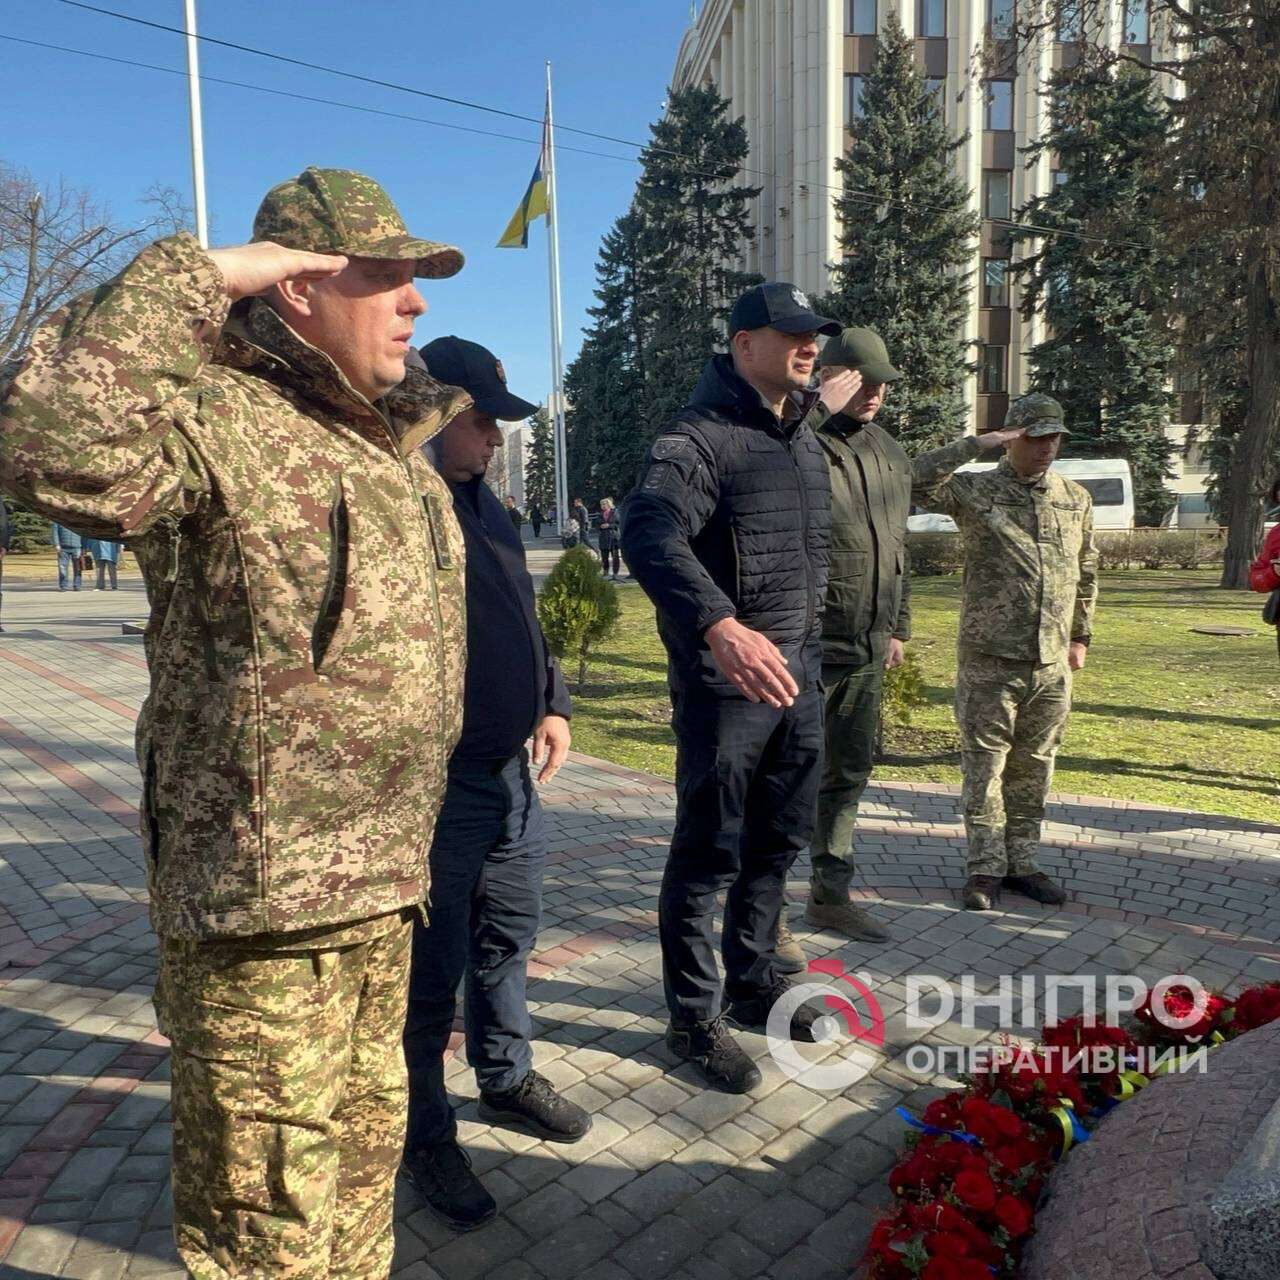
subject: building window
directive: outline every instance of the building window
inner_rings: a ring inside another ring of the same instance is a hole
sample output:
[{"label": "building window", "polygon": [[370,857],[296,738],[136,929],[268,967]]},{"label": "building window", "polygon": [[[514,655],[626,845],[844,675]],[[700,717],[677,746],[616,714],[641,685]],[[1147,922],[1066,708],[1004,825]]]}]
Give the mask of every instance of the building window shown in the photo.
[{"label": "building window", "polygon": [[1148,0],[1126,0],[1125,9],[1125,31],[1124,40],[1127,45],[1144,45],[1149,43],[1150,27]]},{"label": "building window", "polygon": [[946,0],[917,0],[917,23],[916,36],[921,37],[944,37],[946,33]]},{"label": "building window", "polygon": [[1060,187],[1068,181],[1069,176],[1066,170],[1059,169],[1052,172],[1052,184],[1054,188]]},{"label": "building window", "polygon": [[935,106],[940,113],[945,113],[945,77],[925,77],[925,86],[932,98]]},{"label": "building window", "polygon": [[845,119],[846,127],[852,127],[855,121],[862,118],[864,114],[863,97],[867,76],[860,74],[845,74]]},{"label": "building window", "polygon": [[981,306],[987,308],[1008,306],[1009,301],[1008,278],[1008,263],[1006,259],[998,258],[984,258],[982,264],[982,295]]},{"label": "building window", "polygon": [[1010,38],[1013,32],[1015,17],[1014,0],[987,0],[987,18],[988,28],[991,38],[997,40],[1005,40]]},{"label": "building window", "polygon": [[1009,80],[992,80],[985,83],[984,110],[984,130],[1008,131],[1013,129],[1013,82]]},{"label": "building window", "polygon": [[1006,372],[1008,347],[984,344],[981,349],[979,372],[979,391],[985,394],[1002,393],[1007,390]]},{"label": "building window", "polygon": [[1056,38],[1060,43],[1078,42],[1083,39],[1084,18],[1081,0],[1058,0],[1056,31]]},{"label": "building window", "polygon": [[1003,170],[987,170],[983,176],[983,216],[989,219],[1000,220],[1010,220],[1012,211],[1011,198],[1011,173]]},{"label": "building window", "polygon": [[846,30],[849,35],[875,35],[877,30],[876,23],[876,0],[848,0]]}]

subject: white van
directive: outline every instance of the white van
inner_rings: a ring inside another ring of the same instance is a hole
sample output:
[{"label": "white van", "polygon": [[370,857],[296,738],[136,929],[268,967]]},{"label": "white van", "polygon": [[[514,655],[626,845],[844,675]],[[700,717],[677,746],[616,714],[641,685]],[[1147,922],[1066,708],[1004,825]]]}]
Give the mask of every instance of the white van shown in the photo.
[{"label": "white van", "polygon": [[[1081,485],[1089,492],[1093,500],[1095,529],[1131,529],[1134,525],[1134,505],[1132,476],[1128,461],[1121,459],[1084,459],[1066,458],[1055,460],[1051,469]],[[956,532],[955,522],[948,516],[920,510],[908,517],[908,530],[912,532]],[[973,462],[958,468],[962,473],[992,470],[997,462]]]}]

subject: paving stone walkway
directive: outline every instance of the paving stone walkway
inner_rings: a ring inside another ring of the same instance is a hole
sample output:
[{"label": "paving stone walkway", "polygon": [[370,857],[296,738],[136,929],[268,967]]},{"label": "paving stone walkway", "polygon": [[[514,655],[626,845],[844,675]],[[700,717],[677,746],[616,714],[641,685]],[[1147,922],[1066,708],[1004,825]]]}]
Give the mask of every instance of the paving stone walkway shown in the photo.
[{"label": "paving stone walkway", "polygon": [[[1074,897],[1056,914],[1014,898],[999,917],[957,911],[954,893],[964,878],[955,798],[951,788],[885,784],[870,789],[861,838],[867,895],[881,899],[895,941],[878,949],[796,929],[813,957],[831,956],[866,976],[886,1017],[886,1039],[869,1075],[838,1091],[818,1091],[782,1074],[759,1034],[744,1037],[766,1074],[762,1088],[746,1098],[708,1093],[666,1053],[654,910],[674,804],[668,782],[577,755],[544,796],[554,832],[542,936],[531,974],[540,1068],[596,1117],[588,1138],[567,1148],[476,1122],[473,1081],[460,1055],[449,1064],[449,1083],[462,1105],[461,1137],[502,1209],[495,1223],[464,1237],[441,1227],[404,1187],[398,1208],[396,1274],[408,1280],[565,1277],[583,1280],[845,1277],[854,1270],[904,1130],[893,1106],[921,1107],[945,1078],[911,1074],[905,1053],[913,1044],[966,1045],[996,1033],[991,1009],[970,1030],[951,1022],[923,1035],[905,1026],[905,974],[972,975],[976,991],[991,994],[1012,976],[1193,973],[1219,987],[1280,977],[1280,827],[1062,795],[1053,804],[1045,861]],[[131,734],[147,680],[139,639],[121,635],[120,622],[146,612],[136,578],[116,593],[65,594],[24,584],[6,589],[0,638],[0,1280],[52,1276],[104,1279],[180,1275],[169,1236],[167,1055],[148,1001],[155,967],[135,819],[139,791]],[[807,1056],[830,1059],[843,1045],[805,1047]],[[807,869],[797,865],[791,896],[799,903]]]}]

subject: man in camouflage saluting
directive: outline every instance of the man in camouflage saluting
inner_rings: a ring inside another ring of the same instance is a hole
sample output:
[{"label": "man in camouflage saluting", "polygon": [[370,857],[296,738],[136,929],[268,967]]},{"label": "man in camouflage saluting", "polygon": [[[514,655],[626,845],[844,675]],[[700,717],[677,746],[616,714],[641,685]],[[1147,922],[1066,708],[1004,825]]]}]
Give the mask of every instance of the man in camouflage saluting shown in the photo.
[{"label": "man in camouflage saluting", "polygon": [[1005,887],[1049,905],[1060,905],[1067,896],[1036,864],[1044,806],[1070,707],[1073,673],[1084,667],[1097,593],[1097,557],[1093,542],[1091,497],[1083,487],[1049,469],[1067,433],[1061,406],[1048,395],[1032,394],[1013,402],[1004,426],[1020,433],[1006,442],[1006,456],[993,471],[954,474],[923,499],[930,508],[954,516],[964,541],[964,581],[956,688],[956,713],[962,748],[962,803],[968,843],[968,879],[962,896],[967,909],[989,910]]},{"label": "man in camouflage saluting", "polygon": [[0,487],[34,510],[90,536],[126,541],[141,564],[152,606],[145,641],[152,686],[138,722],[143,842],[159,956],[156,1002],[161,1029],[172,1040],[174,1229],[181,1258],[196,1278],[288,1276],[304,1280],[379,1280],[390,1271],[392,1191],[403,1139],[406,1083],[401,1047],[413,916],[426,898],[427,851],[461,711],[464,614],[461,541],[447,489],[418,447],[471,400],[404,365],[415,320],[426,308],[413,279],[453,275],[463,264],[458,249],[410,236],[386,192],[360,173],[311,168],[264,197],[249,245],[206,252],[186,233],[155,242],[108,285],[72,303],[39,330],[0,398]]}]

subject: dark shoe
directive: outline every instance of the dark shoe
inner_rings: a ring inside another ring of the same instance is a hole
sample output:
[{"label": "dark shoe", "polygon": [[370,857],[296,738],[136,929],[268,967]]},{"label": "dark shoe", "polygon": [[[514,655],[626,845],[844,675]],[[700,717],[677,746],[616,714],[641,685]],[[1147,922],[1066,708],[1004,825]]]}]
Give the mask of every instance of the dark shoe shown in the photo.
[{"label": "dark shoe", "polygon": [[470,1159],[454,1140],[447,1139],[431,1147],[415,1149],[404,1154],[400,1168],[403,1175],[425,1200],[430,1209],[449,1225],[460,1231],[472,1230],[491,1220],[497,1213],[496,1202],[472,1172]]},{"label": "dark shoe", "polygon": [[569,1143],[580,1139],[591,1129],[592,1117],[581,1107],[558,1094],[550,1082],[536,1071],[530,1070],[517,1086],[505,1091],[481,1091],[478,1107],[479,1118],[489,1122],[515,1122],[545,1140]]},{"label": "dark shoe", "polygon": [[1005,888],[1046,905],[1062,905],[1067,899],[1067,894],[1043,872],[1036,872],[1025,875],[1005,875],[1002,882]]},{"label": "dark shoe", "polygon": [[670,1025],[666,1033],[666,1045],[679,1057],[700,1067],[709,1083],[715,1088],[728,1093],[739,1094],[748,1092],[761,1083],[762,1075],[754,1063],[733,1038],[724,1018],[720,1016],[709,1023],[697,1023],[686,1026]]},{"label": "dark shoe", "polygon": [[[792,989],[792,984],[783,978],[778,980],[770,987],[750,997],[728,1001],[726,1013],[731,1022],[741,1028],[760,1030],[765,1030],[769,1014],[777,1000]],[[822,1014],[808,1005],[801,1005],[791,1014],[790,1037],[794,1042],[814,1043],[813,1024]]]},{"label": "dark shoe", "polygon": [[891,934],[866,910],[849,901],[823,903],[811,897],[805,912],[806,922],[816,928],[828,930],[856,940],[872,942],[883,942],[891,940]]},{"label": "dark shoe", "polygon": [[784,908],[779,920],[775,944],[775,967],[780,973],[791,974],[804,972],[807,966],[807,959],[803,950],[790,930],[786,917]]},{"label": "dark shoe", "polygon": [[971,875],[963,888],[963,905],[967,910],[990,911],[999,899],[1003,881],[1000,876],[980,875]]}]

